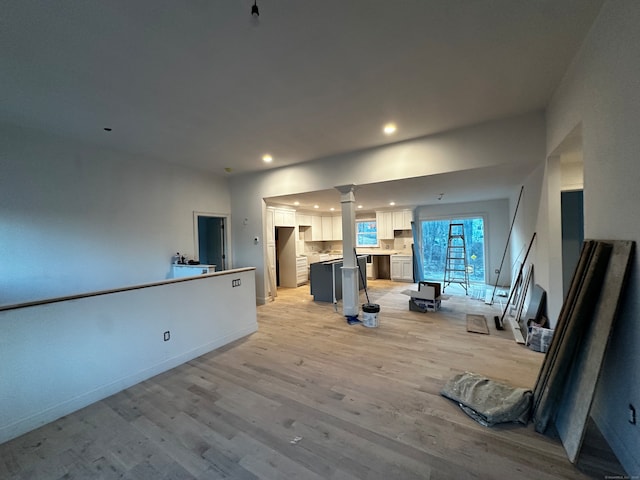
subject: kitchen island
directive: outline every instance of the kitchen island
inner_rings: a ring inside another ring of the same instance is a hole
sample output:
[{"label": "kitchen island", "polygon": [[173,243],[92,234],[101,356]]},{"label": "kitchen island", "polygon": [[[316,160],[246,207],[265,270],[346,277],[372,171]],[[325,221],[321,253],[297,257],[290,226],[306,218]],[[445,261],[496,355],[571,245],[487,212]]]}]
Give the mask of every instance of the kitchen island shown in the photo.
[{"label": "kitchen island", "polygon": [[[343,258],[319,262],[310,264],[310,292],[314,297],[314,301],[332,302],[342,299],[342,274]],[[362,277],[359,273],[359,290],[366,288],[366,255],[358,255],[357,259]]]}]

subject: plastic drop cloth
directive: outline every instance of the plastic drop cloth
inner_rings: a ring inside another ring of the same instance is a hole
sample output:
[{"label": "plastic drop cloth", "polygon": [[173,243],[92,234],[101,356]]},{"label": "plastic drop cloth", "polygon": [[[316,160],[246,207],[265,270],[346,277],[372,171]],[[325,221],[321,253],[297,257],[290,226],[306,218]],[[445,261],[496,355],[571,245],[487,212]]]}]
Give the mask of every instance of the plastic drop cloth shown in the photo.
[{"label": "plastic drop cloth", "polygon": [[462,410],[481,424],[485,426],[492,426],[499,423],[512,422],[519,422],[526,425],[529,420],[532,401],[532,391],[522,388],[513,387],[470,372],[466,372],[457,375],[450,379],[442,389],[441,394],[446,397],[459,403]]}]

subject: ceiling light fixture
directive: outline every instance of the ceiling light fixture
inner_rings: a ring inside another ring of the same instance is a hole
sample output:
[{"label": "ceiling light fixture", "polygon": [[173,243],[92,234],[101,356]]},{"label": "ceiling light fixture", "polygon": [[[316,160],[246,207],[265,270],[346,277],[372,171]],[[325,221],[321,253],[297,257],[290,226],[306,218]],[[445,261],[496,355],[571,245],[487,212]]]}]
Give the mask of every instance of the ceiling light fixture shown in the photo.
[{"label": "ceiling light fixture", "polygon": [[396,132],[396,125],[392,123],[389,123],[384,126],[383,130],[385,134],[390,135]]},{"label": "ceiling light fixture", "polygon": [[254,4],[251,8],[251,15],[258,16],[259,16],[259,10],[257,4],[257,0],[254,0]]},{"label": "ceiling light fixture", "polygon": [[330,211],[335,211],[335,209],[336,208],[332,207],[331,206]]},{"label": "ceiling light fixture", "polygon": [[264,154],[262,158],[265,163],[271,163],[273,161],[273,157],[271,155],[267,154]]},{"label": "ceiling light fixture", "polygon": [[317,209],[319,208],[319,205],[315,204],[317,205],[313,205],[315,206],[312,208]]},{"label": "ceiling light fixture", "polygon": [[363,207],[363,205],[358,205],[357,207],[358,209],[362,209]]},{"label": "ceiling light fixture", "polygon": [[301,205],[300,204],[300,202],[298,201],[294,201],[294,205],[297,206]]},{"label": "ceiling light fixture", "polygon": [[394,200],[393,202],[392,200],[389,204],[390,206],[394,206],[395,204]]}]

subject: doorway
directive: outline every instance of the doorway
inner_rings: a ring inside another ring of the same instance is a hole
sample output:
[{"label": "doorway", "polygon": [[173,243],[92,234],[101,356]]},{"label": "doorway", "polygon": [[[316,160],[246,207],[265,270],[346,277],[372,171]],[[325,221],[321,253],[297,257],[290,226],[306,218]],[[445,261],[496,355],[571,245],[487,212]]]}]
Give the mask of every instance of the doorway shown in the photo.
[{"label": "doorway", "polygon": [[276,285],[279,287],[288,287],[295,288],[297,284],[296,270],[295,227],[275,227],[275,243],[276,257],[275,261],[276,271]]},{"label": "doorway", "polygon": [[227,249],[228,241],[227,216],[208,213],[194,212],[195,246],[196,256],[201,264],[214,265],[216,271],[226,270],[230,267],[228,263],[228,254]]},{"label": "doorway", "polygon": [[582,245],[584,238],[583,190],[577,191],[565,191],[561,192],[561,213],[562,247],[563,297],[565,299],[569,289],[573,274],[577,266],[579,259]]}]

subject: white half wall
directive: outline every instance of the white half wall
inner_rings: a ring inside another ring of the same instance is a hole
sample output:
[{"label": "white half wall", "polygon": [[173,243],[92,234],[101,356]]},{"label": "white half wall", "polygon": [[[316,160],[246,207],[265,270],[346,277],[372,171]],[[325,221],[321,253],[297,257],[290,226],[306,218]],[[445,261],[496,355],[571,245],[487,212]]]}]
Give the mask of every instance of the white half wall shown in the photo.
[{"label": "white half wall", "polygon": [[315,161],[258,173],[230,177],[232,212],[232,229],[234,240],[234,266],[256,266],[257,298],[259,303],[265,302],[267,289],[264,265],[266,256],[264,243],[255,244],[253,240],[255,236],[263,237],[263,199],[274,196],[329,189],[339,185],[352,184],[358,185],[515,163],[523,166],[523,173],[530,171],[544,160],[545,128],[543,116],[540,112],[491,122],[475,126],[377,148],[333,156]]},{"label": "white half wall", "polygon": [[[547,150],[550,154],[577,125],[582,124],[584,183],[585,238],[635,240],[637,249],[640,238],[640,224],[637,220],[640,201],[640,136],[637,129],[640,123],[640,4],[637,0],[606,1],[578,54],[566,74],[549,107],[547,117]],[[629,404],[640,410],[640,258],[636,253],[615,327],[613,331],[599,383],[592,415],[629,476],[640,476],[640,426],[629,423]],[[552,276],[560,266],[550,262]],[[559,208],[559,204],[549,204],[548,209]]]},{"label": "white half wall", "polygon": [[[224,271],[190,279],[173,280],[137,289],[0,311],[0,443],[8,440],[104,398],[257,330],[254,269]],[[232,280],[240,280],[240,286],[232,286]],[[169,341],[163,340],[168,330]]]},{"label": "white half wall", "polygon": [[194,255],[193,211],[231,214],[230,197],[226,178],[133,155],[100,148],[36,131],[0,123],[0,250],[3,256],[0,266],[0,305],[152,282],[169,278],[171,257],[177,252]]}]

